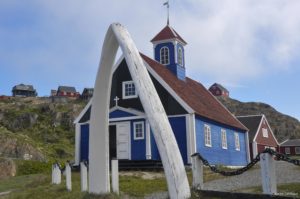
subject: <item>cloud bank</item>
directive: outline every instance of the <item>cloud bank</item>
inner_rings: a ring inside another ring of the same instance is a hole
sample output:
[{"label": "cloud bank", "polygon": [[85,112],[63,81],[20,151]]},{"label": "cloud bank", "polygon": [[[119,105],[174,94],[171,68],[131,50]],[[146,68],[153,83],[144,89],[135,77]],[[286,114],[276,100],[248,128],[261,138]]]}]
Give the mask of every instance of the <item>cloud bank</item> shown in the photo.
[{"label": "cloud bank", "polygon": [[[34,78],[47,84],[52,81],[51,86],[62,84],[72,84],[80,88],[87,86],[92,86],[97,68],[103,39],[109,24],[113,22],[119,22],[125,25],[128,29],[140,50],[151,57],[153,53],[150,39],[163,28],[166,23],[166,9],[162,5],[165,0],[147,1],[130,0],[122,1],[117,0],[105,1],[82,1],[66,0],[62,1],[30,0],[26,1],[10,0],[0,1],[0,38],[1,68],[9,67],[11,71],[18,71],[15,78],[27,80]],[[186,50],[186,60],[187,73],[194,78],[206,82],[214,81],[223,83],[230,86],[241,86],[245,80],[250,81],[264,77],[267,73],[276,73],[293,70],[299,62],[300,38],[300,0],[294,0],[190,0],[170,0],[171,25],[183,36],[188,43]]]}]

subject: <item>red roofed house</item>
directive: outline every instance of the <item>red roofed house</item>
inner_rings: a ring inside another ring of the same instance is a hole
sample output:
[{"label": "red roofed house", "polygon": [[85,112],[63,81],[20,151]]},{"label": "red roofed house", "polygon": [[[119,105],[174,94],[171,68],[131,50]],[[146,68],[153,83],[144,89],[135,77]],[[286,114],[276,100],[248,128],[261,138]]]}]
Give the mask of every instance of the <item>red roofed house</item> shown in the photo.
[{"label": "red roofed house", "polygon": [[[191,164],[191,154],[198,152],[212,164],[216,164],[240,166],[247,164],[249,155],[248,137],[247,128],[241,123],[200,83],[186,76],[185,55],[184,47],[187,43],[182,38],[171,26],[167,25],[151,41],[154,47],[154,60],[142,54],[142,58],[160,98],[168,117],[185,165],[186,164]],[[116,68],[112,78],[109,119],[110,123],[109,128],[110,140],[110,158],[114,157],[120,159],[140,161],[159,161],[160,157],[152,132],[151,127],[146,116],[137,91],[133,82],[124,56],[121,56],[114,67]],[[76,138],[75,161],[78,165],[79,161],[88,160],[89,126],[90,113],[91,109],[91,103],[90,101],[74,122],[76,125]]]},{"label": "red roofed house", "polygon": [[[80,95],[80,93],[76,91],[75,87],[65,86],[59,86],[57,90],[56,95],[62,97],[67,97],[78,98]],[[54,94],[54,91],[53,92]]]},{"label": "red roofed house", "polygon": [[279,146],[278,142],[265,116],[266,115],[252,115],[248,116],[239,116],[237,117],[240,122],[249,129],[249,134],[250,154],[252,160],[257,154],[261,152],[266,148],[270,148],[274,150],[278,150],[278,146]]},{"label": "red roofed house", "polygon": [[229,97],[229,91],[224,87],[220,84],[216,83],[214,83],[209,89],[210,92],[215,96],[220,96]]},{"label": "red roofed house", "polygon": [[280,144],[280,153],[283,153],[289,155],[300,155],[300,139],[293,139],[289,140],[289,139],[285,141]]}]

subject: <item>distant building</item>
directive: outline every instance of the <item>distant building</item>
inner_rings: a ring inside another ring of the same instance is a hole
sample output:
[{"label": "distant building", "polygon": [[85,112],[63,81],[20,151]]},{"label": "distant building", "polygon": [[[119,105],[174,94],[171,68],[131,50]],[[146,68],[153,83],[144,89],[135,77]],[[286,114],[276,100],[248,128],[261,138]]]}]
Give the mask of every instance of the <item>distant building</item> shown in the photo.
[{"label": "distant building", "polygon": [[84,89],[81,95],[81,98],[85,100],[88,100],[92,98],[94,90],[93,88],[84,88]]},{"label": "distant building", "polygon": [[251,159],[255,158],[258,153],[262,152],[266,148],[270,148],[274,150],[277,150],[279,145],[277,140],[265,116],[266,115],[251,115],[249,116],[238,116],[237,119],[245,126],[249,129],[248,136],[249,134],[249,141],[250,155]]},{"label": "distant building", "polygon": [[14,86],[12,90],[12,95],[15,97],[35,97],[37,96],[37,92],[36,91],[33,87],[32,85],[28,85],[21,84]]},{"label": "distant building", "polygon": [[56,96],[65,97],[69,97],[78,98],[80,96],[79,92],[76,91],[75,87],[65,86],[59,86],[57,90],[57,92]]},{"label": "distant building", "polygon": [[214,83],[209,89],[210,92],[215,96],[220,96],[229,97],[229,91],[224,87],[220,84],[216,83]]},{"label": "distant building", "polygon": [[56,96],[57,94],[57,90],[51,90],[50,96]]},{"label": "distant building", "polygon": [[10,96],[0,95],[0,100],[3,100],[10,99]]},{"label": "distant building", "polygon": [[291,140],[287,140],[281,143],[280,146],[280,152],[288,155],[300,155],[300,139],[293,139]]}]

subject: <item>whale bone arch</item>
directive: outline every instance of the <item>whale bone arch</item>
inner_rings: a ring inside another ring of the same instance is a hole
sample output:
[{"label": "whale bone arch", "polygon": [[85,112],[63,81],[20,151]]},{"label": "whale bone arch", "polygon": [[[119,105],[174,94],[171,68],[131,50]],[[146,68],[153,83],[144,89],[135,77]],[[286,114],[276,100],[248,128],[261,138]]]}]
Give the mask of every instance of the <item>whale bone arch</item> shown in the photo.
[{"label": "whale bone arch", "polygon": [[147,117],[153,132],[154,136],[161,158],[166,176],[169,194],[170,198],[190,198],[190,190],[183,162],[176,140],[164,109],[159,97],[141,57],[130,35],[124,26],[118,23],[111,24],[106,34],[102,49],[102,52],[95,84],[92,105],[90,123],[89,152],[89,192],[97,194],[106,193],[110,193],[109,168],[109,137],[108,132],[109,118],[108,120],[111,85],[113,72],[113,66],[118,47],[120,47],[126,60],[129,70]]}]

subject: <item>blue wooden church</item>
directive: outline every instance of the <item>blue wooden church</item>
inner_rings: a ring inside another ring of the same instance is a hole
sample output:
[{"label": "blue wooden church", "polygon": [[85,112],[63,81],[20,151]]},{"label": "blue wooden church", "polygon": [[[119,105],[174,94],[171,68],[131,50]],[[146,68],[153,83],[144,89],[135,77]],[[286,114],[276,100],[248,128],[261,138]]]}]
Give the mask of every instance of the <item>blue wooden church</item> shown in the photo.
[{"label": "blue wooden church", "polygon": [[[142,54],[142,58],[158,93],[167,114],[183,159],[185,164],[191,164],[191,154],[198,152],[212,164],[219,164],[231,166],[241,166],[246,165],[249,160],[248,137],[247,128],[238,121],[202,84],[186,76],[185,55],[184,47],[187,44],[181,36],[168,24],[152,40],[154,51],[154,60]],[[128,69],[125,58],[121,56],[114,66],[110,101],[109,130],[110,158],[130,160],[160,160],[160,156],[148,121]],[[83,160],[88,160],[89,128],[89,123],[91,107],[90,101],[74,122],[76,126],[76,138],[75,161],[76,164]]]}]

